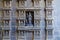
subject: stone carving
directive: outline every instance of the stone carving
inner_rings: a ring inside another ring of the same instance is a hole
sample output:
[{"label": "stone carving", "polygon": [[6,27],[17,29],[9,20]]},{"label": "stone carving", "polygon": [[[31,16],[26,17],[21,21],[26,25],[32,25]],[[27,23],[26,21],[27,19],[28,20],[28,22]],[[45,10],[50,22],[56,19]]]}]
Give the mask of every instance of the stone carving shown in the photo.
[{"label": "stone carving", "polygon": [[26,26],[32,26],[32,16],[30,12],[28,13],[27,13],[26,17],[27,15],[26,20]]},{"label": "stone carving", "polygon": [[29,22],[29,26],[32,26],[32,16],[30,12],[29,14],[29,19],[28,17]]}]

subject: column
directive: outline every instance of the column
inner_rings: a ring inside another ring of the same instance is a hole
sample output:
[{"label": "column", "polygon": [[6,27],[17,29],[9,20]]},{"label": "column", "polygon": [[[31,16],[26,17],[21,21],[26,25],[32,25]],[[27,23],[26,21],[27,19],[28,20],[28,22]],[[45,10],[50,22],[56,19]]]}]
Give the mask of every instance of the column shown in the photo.
[{"label": "column", "polygon": [[12,0],[12,5],[11,3],[12,7],[11,5],[10,17],[10,40],[16,40],[16,26],[15,28],[16,22],[15,16],[16,8],[16,3],[15,5],[16,1],[17,0]]}]

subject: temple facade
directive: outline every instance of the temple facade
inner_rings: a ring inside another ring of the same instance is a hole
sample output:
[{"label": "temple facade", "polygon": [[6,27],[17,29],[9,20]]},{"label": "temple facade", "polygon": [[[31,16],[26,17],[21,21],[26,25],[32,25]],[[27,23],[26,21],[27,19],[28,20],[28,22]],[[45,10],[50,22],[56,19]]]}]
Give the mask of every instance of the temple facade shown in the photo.
[{"label": "temple facade", "polygon": [[53,40],[53,18],[52,15],[53,17],[52,13],[53,9],[52,2],[54,0],[0,0],[0,40]]}]

